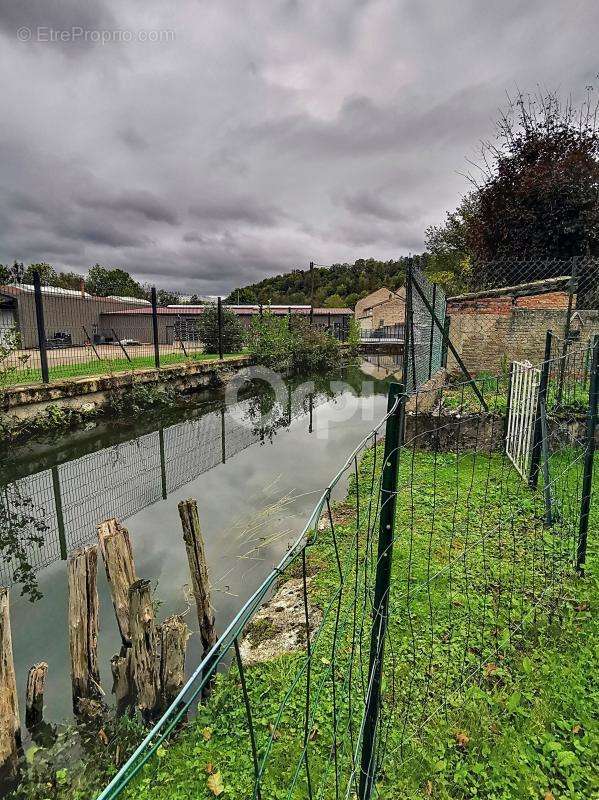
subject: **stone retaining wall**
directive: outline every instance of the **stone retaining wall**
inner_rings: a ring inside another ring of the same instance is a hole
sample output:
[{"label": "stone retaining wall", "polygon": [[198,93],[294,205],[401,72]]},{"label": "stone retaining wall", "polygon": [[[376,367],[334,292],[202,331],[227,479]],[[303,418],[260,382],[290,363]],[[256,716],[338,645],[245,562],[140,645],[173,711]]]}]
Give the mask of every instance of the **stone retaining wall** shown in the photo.
[{"label": "stone retaining wall", "polygon": [[159,386],[170,386],[182,392],[186,392],[219,385],[225,381],[228,375],[253,363],[249,356],[240,356],[226,359],[184,363],[166,366],[158,370],[151,369],[55,381],[45,384],[9,387],[2,392],[0,409],[3,423],[33,419],[52,406],[79,412],[83,414],[101,410],[107,403],[111,394],[127,392],[134,385]]}]

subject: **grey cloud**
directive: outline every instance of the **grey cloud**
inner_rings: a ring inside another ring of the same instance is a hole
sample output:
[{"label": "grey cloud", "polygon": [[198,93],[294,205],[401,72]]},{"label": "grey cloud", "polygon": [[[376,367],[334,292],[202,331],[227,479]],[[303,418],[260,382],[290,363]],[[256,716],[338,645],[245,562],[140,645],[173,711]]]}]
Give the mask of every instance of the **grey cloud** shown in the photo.
[{"label": "grey cloud", "polygon": [[141,190],[125,192],[115,196],[93,197],[82,197],[80,201],[81,205],[94,209],[103,209],[121,214],[132,214],[154,222],[165,222],[171,225],[177,224],[177,215],[168,205],[150,192]]},{"label": "grey cloud", "polygon": [[354,214],[360,216],[372,217],[377,219],[391,221],[405,219],[407,215],[382,199],[379,194],[367,190],[363,190],[351,194],[341,199],[341,205]]},{"label": "grey cloud", "polygon": [[[25,27],[30,28],[35,39],[35,32],[40,28],[61,31],[71,31],[75,26],[86,30],[96,30],[111,29],[115,27],[115,17],[103,1],[95,0],[91,3],[78,0],[0,0],[0,28],[7,36],[14,38],[18,29]],[[91,42],[80,41],[74,45],[70,42],[70,50],[78,49],[82,46],[90,46]]]},{"label": "grey cloud", "polygon": [[[442,4],[435,0],[330,0],[325,14],[319,0],[227,0],[217,4],[124,0],[0,0],[3,67],[3,111],[0,141],[0,261],[51,261],[59,269],[83,270],[95,262],[126,268],[142,280],[188,291],[215,293],[314,261],[328,263],[372,256],[385,259],[422,248],[426,226],[441,221],[469,186],[459,174],[481,138],[493,137],[493,122],[508,90],[534,88],[539,83],[578,96],[596,76],[596,0],[578,0],[575,15],[568,0],[509,0],[489,5],[476,0]],[[60,46],[16,42],[15,31],[20,25],[96,29],[174,29],[176,42]],[[66,55],[82,55],[76,65]]]},{"label": "grey cloud", "polygon": [[189,210],[192,216],[209,222],[226,223],[245,223],[256,226],[274,226],[283,215],[281,211],[271,204],[265,203],[249,196],[239,196],[226,198],[219,200],[208,198],[194,201]]}]

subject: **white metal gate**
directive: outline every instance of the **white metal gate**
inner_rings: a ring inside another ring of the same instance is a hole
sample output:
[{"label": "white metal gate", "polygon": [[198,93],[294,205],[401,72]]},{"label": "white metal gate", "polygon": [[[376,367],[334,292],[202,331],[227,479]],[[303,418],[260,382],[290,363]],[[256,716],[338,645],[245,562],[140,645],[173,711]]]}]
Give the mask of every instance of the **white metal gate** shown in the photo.
[{"label": "white metal gate", "polygon": [[526,360],[525,362],[513,362],[510,387],[508,423],[506,441],[506,453],[522,477],[528,479],[531,465],[532,447],[541,371]]}]

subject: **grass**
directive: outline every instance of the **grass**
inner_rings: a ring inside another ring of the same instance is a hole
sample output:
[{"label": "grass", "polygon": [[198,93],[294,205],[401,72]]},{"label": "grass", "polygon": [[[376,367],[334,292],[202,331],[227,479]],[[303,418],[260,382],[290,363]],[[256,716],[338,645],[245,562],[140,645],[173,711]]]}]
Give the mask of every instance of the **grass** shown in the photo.
[{"label": "grass", "polygon": [[[390,606],[380,742],[384,750],[375,796],[382,798],[486,798],[490,800],[592,797],[599,787],[594,766],[598,753],[598,724],[593,718],[599,696],[597,678],[596,618],[590,613],[598,598],[596,576],[576,580],[569,567],[574,531],[568,520],[569,503],[581,477],[575,453],[566,454],[553,465],[560,478],[554,492],[563,521],[550,530],[542,529],[540,504],[499,456],[406,453],[401,464]],[[363,710],[363,686],[371,620],[362,584],[372,585],[372,554],[364,530],[376,453],[368,451],[362,461],[358,484],[350,487],[349,502],[359,503],[362,519],[361,532],[345,509],[334,532],[319,533],[308,553],[319,565],[309,584],[310,602],[323,609],[323,625],[313,634],[308,747],[312,797],[334,798],[336,769],[339,796],[344,797]],[[253,763],[239,675],[234,667],[218,676],[211,700],[177,738],[164,744],[123,796],[140,800],[253,797]],[[307,664],[304,654],[287,655],[245,670],[260,760],[264,762],[261,797],[298,799],[310,796],[302,753]]]},{"label": "grass", "polygon": [[[51,365],[51,353],[49,370],[51,381],[104,374],[155,368],[154,355],[144,356],[133,356],[130,363],[126,358],[118,359],[94,359],[79,363],[59,365]],[[0,386],[6,387],[20,384],[38,383],[42,381],[41,370],[23,368],[16,370],[8,370],[0,375]],[[186,358],[184,354],[171,353],[160,355],[161,366],[165,366],[190,361],[207,361],[217,359],[218,354],[191,353]],[[230,358],[242,355],[241,353],[227,354],[223,357]]]},{"label": "grass", "polygon": [[[580,452],[565,451],[553,457],[554,499],[560,521],[551,530],[542,527],[542,497],[533,495],[500,455],[413,452],[405,448],[401,457],[379,741],[381,767],[374,796],[391,800],[481,798],[485,800],[575,800],[597,796],[598,724],[594,716],[599,698],[596,602],[599,598],[596,561],[591,558],[586,578],[577,578],[570,569],[580,485]],[[264,800],[344,797],[354,752],[358,749],[370,636],[375,542],[367,535],[372,487],[377,485],[382,455],[380,448],[366,450],[345,502],[333,510],[334,529],[316,531],[307,550],[308,601],[322,610],[322,622],[311,638],[309,713],[305,727],[307,667],[305,652],[289,654],[245,669],[259,759],[264,766],[260,792]],[[217,797],[252,798],[254,770],[240,676],[234,663],[218,675],[211,698],[176,736],[166,741],[121,796],[141,800],[198,800]],[[89,798],[101,787],[63,769],[60,787],[27,797]],[[302,574],[301,559],[296,559],[281,580]],[[309,792],[304,757],[304,729],[308,735]],[[597,530],[598,514],[595,502],[589,531]],[[107,763],[103,774],[114,772],[114,764]]]}]

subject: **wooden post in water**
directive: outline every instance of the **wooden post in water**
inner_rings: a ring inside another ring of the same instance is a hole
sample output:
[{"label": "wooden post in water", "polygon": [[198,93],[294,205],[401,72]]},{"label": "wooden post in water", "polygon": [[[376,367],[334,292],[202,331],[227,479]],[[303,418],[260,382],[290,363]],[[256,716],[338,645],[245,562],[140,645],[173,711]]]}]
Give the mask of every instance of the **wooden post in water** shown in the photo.
[{"label": "wooden post in water", "polygon": [[156,628],[149,581],[142,579],[135,582],[129,589],[129,603],[130,609],[129,630],[131,641],[130,672],[135,695],[135,702],[146,722],[153,720],[160,711],[160,691],[157,652],[158,638]]},{"label": "wooden post in water", "polygon": [[[190,499],[179,502],[178,507],[188,559],[197,612],[201,640],[203,647],[203,658],[217,641],[214,612],[211,604],[209,579],[206,560],[205,547],[200,525],[196,499]],[[207,681],[203,688],[202,695],[205,700],[211,692],[211,681]]]},{"label": "wooden post in water", "polygon": [[120,654],[114,655],[111,660],[111,669],[113,680],[112,692],[115,696],[116,702],[116,712],[118,716],[123,715],[133,704],[133,695],[130,671],[130,649],[123,648]]},{"label": "wooden post in water", "polygon": [[190,633],[188,627],[180,615],[172,615],[165,620],[160,629],[160,680],[163,709],[167,708],[177,696],[185,681],[185,659],[187,643]]},{"label": "wooden post in water", "polygon": [[179,503],[178,508],[183,530],[183,536],[187,553],[198,618],[200,632],[204,654],[215,644],[216,638],[214,613],[211,605],[209,579],[206,561],[205,547],[200,525],[196,499],[189,499]]},{"label": "wooden post in water", "polygon": [[73,704],[75,715],[86,715],[94,704],[102,695],[98,665],[97,644],[99,608],[96,583],[97,571],[97,548],[93,546],[75,551],[68,560],[68,581],[69,591],[68,618]]},{"label": "wooden post in water", "polygon": [[48,671],[48,664],[45,662],[40,662],[30,668],[27,679],[26,696],[26,709],[25,722],[27,729],[31,732],[37,730],[43,722],[43,709],[45,685]]},{"label": "wooden post in water", "polygon": [[17,689],[13,657],[9,605],[9,589],[0,587],[0,780],[11,780],[17,776],[18,768],[19,751],[21,744]]},{"label": "wooden post in water", "polygon": [[129,627],[129,589],[137,580],[130,539],[128,531],[114,518],[103,521],[98,528],[98,535],[99,543],[111,592],[113,604],[121,637],[124,645],[128,646],[130,642]]}]

